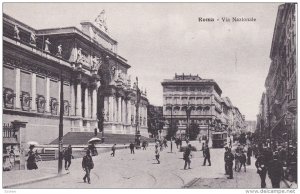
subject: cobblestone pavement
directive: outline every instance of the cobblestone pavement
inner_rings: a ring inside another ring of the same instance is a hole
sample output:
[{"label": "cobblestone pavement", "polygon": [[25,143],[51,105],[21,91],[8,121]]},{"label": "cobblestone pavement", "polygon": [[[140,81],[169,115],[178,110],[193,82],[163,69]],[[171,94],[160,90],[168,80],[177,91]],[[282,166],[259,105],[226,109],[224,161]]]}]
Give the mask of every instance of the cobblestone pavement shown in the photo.
[{"label": "cobblestone pavement", "polygon": [[[224,149],[211,149],[211,156],[212,166],[202,166],[203,158],[201,151],[193,152],[193,156],[192,160],[191,169],[187,170],[183,169],[184,162],[182,158],[183,153],[178,151],[173,143],[173,153],[170,153],[170,146],[161,152],[161,163],[157,164],[154,155],[154,148],[150,147],[146,150],[136,150],[134,154],[130,154],[130,149],[117,150],[115,158],[110,156],[110,152],[100,154],[99,156],[93,157],[95,166],[91,173],[91,184],[84,183],[82,177],[84,176],[84,172],[81,167],[81,159],[72,160],[72,164],[70,168],[70,173],[64,176],[24,185],[17,186],[13,188],[181,188],[185,186],[189,188],[260,188],[260,182],[259,177],[255,172],[254,167],[249,169],[246,173],[243,172],[235,173],[233,180],[228,180],[224,174],[224,160],[223,162]],[[57,165],[57,160],[47,163],[47,167],[55,168]],[[199,142],[191,142],[199,148],[201,148]]]}]

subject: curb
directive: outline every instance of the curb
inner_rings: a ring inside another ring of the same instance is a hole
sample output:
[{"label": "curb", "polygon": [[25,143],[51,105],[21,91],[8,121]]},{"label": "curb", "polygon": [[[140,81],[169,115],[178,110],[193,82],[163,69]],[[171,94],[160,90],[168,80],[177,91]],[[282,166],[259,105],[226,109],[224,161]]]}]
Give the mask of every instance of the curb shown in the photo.
[{"label": "curb", "polygon": [[64,172],[66,173],[62,173],[60,176],[59,174],[46,176],[40,178],[34,179],[29,179],[29,180],[18,183],[15,183],[3,186],[3,188],[11,188],[17,186],[25,185],[28,184],[42,181],[50,179],[64,176],[70,173],[68,172]]}]

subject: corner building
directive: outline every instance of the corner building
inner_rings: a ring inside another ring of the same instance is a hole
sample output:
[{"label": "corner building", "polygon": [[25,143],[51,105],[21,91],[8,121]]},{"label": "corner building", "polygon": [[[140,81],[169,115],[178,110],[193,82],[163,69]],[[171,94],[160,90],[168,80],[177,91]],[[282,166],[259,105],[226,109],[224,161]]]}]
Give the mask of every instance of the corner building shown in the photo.
[{"label": "corner building", "polygon": [[165,118],[167,123],[170,124],[172,116],[172,122],[177,123],[179,129],[177,133],[185,134],[188,126],[187,120],[187,116],[186,112],[189,107],[191,107],[190,122],[191,124],[193,122],[199,124],[201,131],[202,135],[206,135],[212,122],[216,121],[218,127],[229,127],[225,122],[222,122],[223,119],[222,114],[222,103],[223,101],[221,97],[222,91],[216,82],[212,79],[203,79],[197,75],[177,75],[176,73],[174,79],[166,79],[161,83],[163,87],[163,114]]},{"label": "corner building", "polygon": [[[59,107],[62,102],[64,106],[64,135],[68,132],[93,132],[96,127],[103,126],[105,133],[122,134],[135,134],[136,126],[136,119],[138,119],[140,135],[148,137],[147,122],[147,108],[148,102],[146,94],[142,92],[139,105],[139,113],[137,118],[136,112],[136,82],[132,86],[130,76],[127,75],[127,71],[130,67],[126,59],[117,54],[117,42],[113,39],[95,23],[87,22],[81,22],[81,30],[75,27],[70,27],[47,29],[35,29],[3,13],[3,127],[9,128],[13,121],[27,122],[25,129],[23,129],[24,141],[36,141],[41,144],[47,144],[58,137],[59,115]],[[60,101],[61,82],[63,80],[64,101]]]}]

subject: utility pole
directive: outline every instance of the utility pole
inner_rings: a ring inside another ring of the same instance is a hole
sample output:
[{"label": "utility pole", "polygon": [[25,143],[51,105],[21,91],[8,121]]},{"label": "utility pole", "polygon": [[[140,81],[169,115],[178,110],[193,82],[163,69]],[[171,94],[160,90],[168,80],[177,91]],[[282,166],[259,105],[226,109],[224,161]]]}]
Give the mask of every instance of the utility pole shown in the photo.
[{"label": "utility pole", "polygon": [[141,95],[138,85],[138,77],[136,77],[136,144],[139,145],[139,139],[140,135],[139,126],[139,104]]},{"label": "utility pole", "polygon": [[59,154],[58,163],[58,174],[61,174],[62,170],[62,163],[63,155],[62,157],[63,147],[63,138],[62,140],[63,134],[63,124],[64,106],[64,100],[63,93],[64,95],[63,88],[63,81],[64,83],[62,72],[61,70],[60,89],[60,112],[59,129],[59,135],[58,139],[59,141],[58,150]]}]

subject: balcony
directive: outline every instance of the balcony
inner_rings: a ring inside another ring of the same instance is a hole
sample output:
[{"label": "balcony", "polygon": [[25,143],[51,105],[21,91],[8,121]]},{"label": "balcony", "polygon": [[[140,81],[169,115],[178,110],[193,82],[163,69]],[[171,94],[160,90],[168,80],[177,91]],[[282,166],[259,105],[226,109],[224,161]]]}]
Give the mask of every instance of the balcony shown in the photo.
[{"label": "balcony", "polygon": [[294,114],[296,114],[297,110],[297,100],[296,99],[292,99],[288,101],[288,105],[287,106],[288,110]]}]

